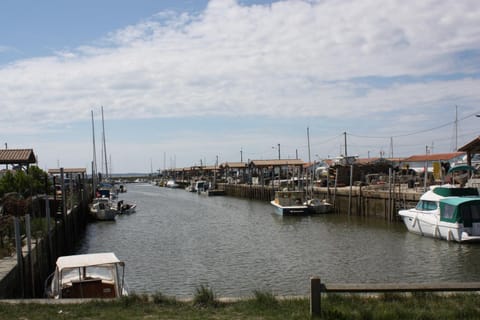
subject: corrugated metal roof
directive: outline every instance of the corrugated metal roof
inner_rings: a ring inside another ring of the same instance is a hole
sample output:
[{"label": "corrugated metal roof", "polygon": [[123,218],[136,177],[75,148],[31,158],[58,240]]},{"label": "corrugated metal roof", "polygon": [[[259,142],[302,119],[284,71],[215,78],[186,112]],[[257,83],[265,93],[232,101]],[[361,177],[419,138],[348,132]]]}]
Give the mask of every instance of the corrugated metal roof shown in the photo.
[{"label": "corrugated metal roof", "polygon": [[224,167],[233,168],[246,168],[247,164],[248,163],[242,162],[226,162],[224,165]]},{"label": "corrugated metal roof", "polygon": [[300,159],[281,159],[277,160],[251,160],[250,163],[254,166],[258,167],[275,166],[302,166],[304,165],[304,161]]},{"label": "corrugated metal roof", "polygon": [[463,152],[454,152],[452,153],[441,153],[437,154],[421,155],[414,155],[407,158],[402,161],[404,162],[410,162],[431,161],[448,161],[460,156],[465,155],[465,153]]},{"label": "corrugated metal roof", "polygon": [[0,149],[0,164],[25,164],[36,163],[36,159],[34,154],[33,149]]},{"label": "corrugated metal roof", "polygon": [[[86,168],[64,168],[64,173],[86,173]],[[51,174],[61,174],[60,169],[56,168],[57,169],[48,169],[48,173]]]}]

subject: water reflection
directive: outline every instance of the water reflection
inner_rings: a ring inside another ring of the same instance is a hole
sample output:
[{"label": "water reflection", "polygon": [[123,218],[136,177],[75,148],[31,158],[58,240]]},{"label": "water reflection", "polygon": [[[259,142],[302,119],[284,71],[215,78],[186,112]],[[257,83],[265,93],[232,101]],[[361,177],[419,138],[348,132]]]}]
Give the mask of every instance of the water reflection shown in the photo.
[{"label": "water reflection", "polygon": [[80,253],[91,252],[113,251],[126,262],[128,286],[138,292],[161,292],[165,294],[180,296],[191,296],[199,284],[208,284],[213,287],[216,293],[223,296],[250,296],[255,289],[266,290],[282,295],[308,294],[309,276],[317,275],[327,282],[383,282],[480,281],[480,246],[459,244],[425,238],[407,232],[402,223],[389,223],[381,220],[335,214],[298,217],[281,217],[275,214],[269,203],[226,197],[206,197],[184,191],[160,188],[149,185],[130,185],[123,198],[138,202],[137,213],[119,217],[115,223],[96,223],[89,225],[84,239],[79,249]]}]

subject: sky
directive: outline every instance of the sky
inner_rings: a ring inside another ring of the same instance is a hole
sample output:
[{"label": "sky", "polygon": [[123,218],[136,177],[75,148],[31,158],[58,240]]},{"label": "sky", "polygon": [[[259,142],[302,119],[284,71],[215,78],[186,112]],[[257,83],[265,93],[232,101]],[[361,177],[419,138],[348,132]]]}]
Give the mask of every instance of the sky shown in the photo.
[{"label": "sky", "polygon": [[[100,155],[106,153],[110,172],[119,173],[146,172],[204,164],[245,161],[256,159],[297,158],[314,161],[346,154],[361,157],[403,157],[420,154],[452,152],[480,135],[480,65],[480,0],[441,1],[435,0],[412,1],[390,0],[285,0],[281,1],[241,0],[139,0],[65,1],[5,0],[0,4],[0,148],[33,148],[41,169],[83,167],[90,171],[95,140],[98,170],[104,171]],[[102,106],[105,115],[102,128]]]}]

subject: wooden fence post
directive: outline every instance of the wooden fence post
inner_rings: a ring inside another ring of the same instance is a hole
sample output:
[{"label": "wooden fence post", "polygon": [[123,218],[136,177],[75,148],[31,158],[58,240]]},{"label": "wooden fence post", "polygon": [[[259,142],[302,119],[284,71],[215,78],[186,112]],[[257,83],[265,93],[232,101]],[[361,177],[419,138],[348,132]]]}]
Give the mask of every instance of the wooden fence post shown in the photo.
[{"label": "wooden fence post", "polygon": [[311,281],[310,302],[310,312],[312,317],[315,316],[320,316],[321,314],[321,285],[320,278],[318,277],[311,277],[310,281]]}]

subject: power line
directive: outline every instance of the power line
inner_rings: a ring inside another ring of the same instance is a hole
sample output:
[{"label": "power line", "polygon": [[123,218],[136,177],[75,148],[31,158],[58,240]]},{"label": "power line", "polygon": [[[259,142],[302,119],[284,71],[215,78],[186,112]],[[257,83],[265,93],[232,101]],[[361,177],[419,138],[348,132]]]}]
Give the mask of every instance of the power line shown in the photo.
[{"label": "power line", "polygon": [[352,136],[361,138],[378,139],[386,139],[404,137],[415,135],[427,132],[436,130],[454,124],[459,121],[462,121],[471,117],[475,116],[480,112],[476,112],[468,115],[462,118],[434,127],[426,129],[408,133],[395,135],[383,136],[368,136],[352,134],[353,133],[347,133]]}]

